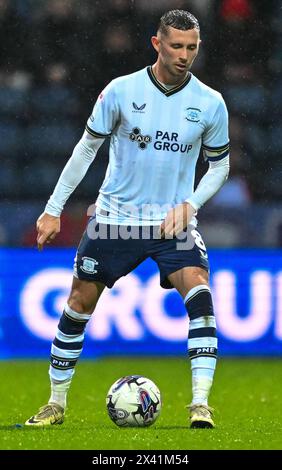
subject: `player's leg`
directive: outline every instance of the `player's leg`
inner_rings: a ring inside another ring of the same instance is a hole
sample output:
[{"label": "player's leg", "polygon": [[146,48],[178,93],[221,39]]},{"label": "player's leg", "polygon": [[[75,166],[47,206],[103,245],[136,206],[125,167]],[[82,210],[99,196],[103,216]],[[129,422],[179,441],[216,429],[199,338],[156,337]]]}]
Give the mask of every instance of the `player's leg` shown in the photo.
[{"label": "player's leg", "polygon": [[211,293],[208,282],[208,272],[204,269],[200,267],[185,267],[167,276],[170,283],[176,288],[183,298],[190,320],[189,324],[188,345],[189,356],[191,361],[192,379],[192,402],[190,408],[191,427],[213,427],[212,411],[208,406],[208,397],[212,386],[214,373],[216,364],[217,350],[216,325],[213,308]]},{"label": "player's leg", "polygon": [[64,408],[66,407],[66,399],[68,390],[74,373],[74,369],[77,362],[82,351],[86,326],[94,310],[105,285],[103,283],[80,280],[74,277],[70,294],[59,323],[55,338],[52,344],[51,353],[51,362],[49,372],[51,383],[51,395],[48,403],[57,403]]},{"label": "player's leg", "polygon": [[43,407],[38,413],[27,421],[27,425],[40,425],[61,424],[63,421],[67,392],[69,388],[74,371],[74,367],[82,350],[85,327],[105,286],[111,288],[118,279],[134,269],[145,258],[142,240],[125,239],[117,232],[118,237],[111,238],[111,233],[116,234],[116,229],[112,231],[110,225],[101,225],[96,222],[95,217],[90,220],[80,243],[75,260],[73,284],[69,298],[63,314],[60,320],[56,336],[52,345],[51,356],[51,363],[49,371],[51,382],[51,396],[48,404]]},{"label": "player's leg", "polygon": [[51,362],[49,370],[49,374],[51,383],[51,395],[48,404],[40,408],[39,412],[26,421],[26,425],[33,425],[40,426],[44,425],[61,424],[63,421],[67,395],[74,372],[74,368],[83,348],[84,334],[86,325],[90,318],[94,310],[105,285],[99,282],[80,280],[74,276],[70,294],[62,315],[59,322],[57,331],[51,349]]}]

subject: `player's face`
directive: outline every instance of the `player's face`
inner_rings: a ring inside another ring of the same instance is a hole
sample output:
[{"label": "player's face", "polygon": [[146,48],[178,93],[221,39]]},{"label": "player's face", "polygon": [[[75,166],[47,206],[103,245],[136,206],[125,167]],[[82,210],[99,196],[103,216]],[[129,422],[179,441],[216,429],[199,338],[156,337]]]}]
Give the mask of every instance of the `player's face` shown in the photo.
[{"label": "player's face", "polygon": [[185,76],[192,65],[199,51],[200,40],[199,29],[192,29],[184,31],[176,29],[172,27],[168,27],[168,35],[159,34],[152,38],[153,47],[158,51],[158,65],[167,79],[175,80],[177,81],[185,78]]}]

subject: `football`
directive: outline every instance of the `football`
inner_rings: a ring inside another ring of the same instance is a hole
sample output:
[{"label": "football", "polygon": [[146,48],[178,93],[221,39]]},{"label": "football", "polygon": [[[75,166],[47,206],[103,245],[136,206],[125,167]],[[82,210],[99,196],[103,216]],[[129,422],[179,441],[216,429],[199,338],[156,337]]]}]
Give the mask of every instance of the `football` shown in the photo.
[{"label": "football", "polygon": [[117,426],[124,427],[146,427],[151,425],[155,422],[159,415],[161,410],[161,396],[160,391],[153,381],[140,375],[130,375],[118,379],[109,389],[106,400],[107,410],[110,418]]}]

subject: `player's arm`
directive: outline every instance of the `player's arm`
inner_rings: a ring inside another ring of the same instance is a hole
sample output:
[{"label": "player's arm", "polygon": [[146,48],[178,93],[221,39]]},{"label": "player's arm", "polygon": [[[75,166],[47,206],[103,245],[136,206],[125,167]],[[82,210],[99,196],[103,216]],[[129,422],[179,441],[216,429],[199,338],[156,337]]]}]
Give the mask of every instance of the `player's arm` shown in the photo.
[{"label": "player's arm", "polygon": [[167,235],[174,236],[181,232],[189,223],[194,214],[220,189],[228,177],[229,171],[229,149],[228,126],[228,113],[223,99],[221,99],[213,116],[211,122],[203,136],[203,148],[205,156],[209,162],[209,166],[208,170],[202,178],[194,192],[184,203],[177,206],[168,213],[166,218],[161,226],[161,233],[163,236]]},{"label": "player's arm", "polygon": [[200,181],[193,195],[182,204],[180,204],[168,212],[167,216],[161,226],[161,232],[162,236],[168,235],[171,236],[175,236],[186,228],[194,214],[196,214],[197,210],[219,190],[227,179],[229,171],[229,155],[218,161],[209,161],[209,169]]},{"label": "player's arm", "polygon": [[185,201],[192,206],[195,210],[195,212],[207,202],[211,198],[216,194],[226,181],[228,177],[230,167],[229,158],[229,150],[225,150],[223,158],[220,158],[220,154],[215,156],[215,152],[208,152],[209,166],[208,171],[204,174],[192,196]]},{"label": "player's arm", "polygon": [[223,98],[220,96],[216,109],[203,135],[202,144],[204,154],[209,163],[209,167],[207,172],[202,178],[193,194],[186,200],[196,211],[201,207],[212,197],[217,193],[227,179],[229,172],[229,147],[228,124],[228,112]]},{"label": "player's arm", "polygon": [[85,175],[90,165],[93,161],[96,155],[98,150],[104,141],[104,137],[100,138],[94,137],[87,131],[85,131],[82,137],[74,149],[71,157],[63,170],[56,186],[43,212],[38,219],[36,225],[38,234],[37,241],[38,249],[41,250],[46,242],[49,243],[53,240],[60,231],[60,216],[64,206],[69,197],[79,184]]},{"label": "player's arm", "polygon": [[83,178],[96,155],[98,150],[106,137],[110,136],[118,121],[119,117],[119,110],[118,101],[116,95],[115,81],[112,81],[103,91],[96,102],[92,113],[87,122],[86,129],[81,139],[76,146],[59,179],[54,191],[47,204],[44,212],[37,221],[38,238],[37,236],[38,249],[42,249],[45,243],[52,241],[60,230],[60,215],[67,200]]}]

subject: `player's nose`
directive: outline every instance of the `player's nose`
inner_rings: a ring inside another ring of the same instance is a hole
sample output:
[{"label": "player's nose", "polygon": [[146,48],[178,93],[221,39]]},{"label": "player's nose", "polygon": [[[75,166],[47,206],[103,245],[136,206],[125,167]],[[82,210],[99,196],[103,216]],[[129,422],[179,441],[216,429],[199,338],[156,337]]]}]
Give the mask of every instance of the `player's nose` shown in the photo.
[{"label": "player's nose", "polygon": [[182,50],[184,51],[180,51],[179,58],[179,59],[182,63],[186,63],[188,59],[188,51],[186,50]]}]

